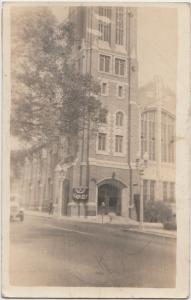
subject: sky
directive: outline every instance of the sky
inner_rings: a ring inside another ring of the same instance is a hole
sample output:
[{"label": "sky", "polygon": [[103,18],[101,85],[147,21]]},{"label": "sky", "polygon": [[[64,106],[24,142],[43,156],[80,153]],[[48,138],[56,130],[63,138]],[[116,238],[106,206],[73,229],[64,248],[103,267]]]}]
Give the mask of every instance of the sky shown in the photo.
[{"label": "sky", "polygon": [[[176,75],[177,53],[177,11],[175,7],[152,7],[149,6],[145,7],[139,7],[137,10],[137,44],[139,70],[138,77],[140,86],[144,85],[153,80],[154,75],[160,76],[166,85],[174,91],[176,88]],[[53,12],[60,21],[67,17],[68,12],[67,7],[62,6],[56,7],[52,7]]]},{"label": "sky", "polygon": [[155,75],[159,75],[166,84],[174,91],[176,88],[177,46],[177,13],[176,8],[154,8],[149,7],[145,8],[139,8],[137,17],[138,25],[137,39],[138,45],[138,52],[139,74],[139,86],[143,85],[150,81]]}]

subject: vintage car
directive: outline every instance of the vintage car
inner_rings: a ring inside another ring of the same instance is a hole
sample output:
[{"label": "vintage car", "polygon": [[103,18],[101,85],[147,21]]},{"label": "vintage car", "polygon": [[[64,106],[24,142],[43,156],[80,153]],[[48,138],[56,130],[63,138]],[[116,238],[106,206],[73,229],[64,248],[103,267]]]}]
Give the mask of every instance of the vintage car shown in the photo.
[{"label": "vintage car", "polygon": [[11,195],[10,202],[10,221],[15,221],[13,220],[19,219],[21,222],[24,221],[24,210],[20,205],[19,197],[15,195]]}]

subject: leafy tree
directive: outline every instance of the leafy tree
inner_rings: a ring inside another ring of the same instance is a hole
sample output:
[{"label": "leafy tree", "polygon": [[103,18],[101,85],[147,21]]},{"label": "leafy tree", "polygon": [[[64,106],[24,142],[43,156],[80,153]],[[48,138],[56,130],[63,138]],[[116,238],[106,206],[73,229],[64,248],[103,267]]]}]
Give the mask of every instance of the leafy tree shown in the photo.
[{"label": "leafy tree", "polygon": [[11,167],[11,178],[16,179],[20,179],[22,176],[22,172],[24,164],[24,160],[23,158],[27,155],[27,151],[25,150],[13,150],[15,151],[11,151],[10,159]]},{"label": "leafy tree", "polygon": [[71,55],[74,42],[74,29],[72,23],[59,24],[49,9],[45,7],[40,7],[27,10],[16,9],[12,12],[11,37],[12,42],[11,53],[12,62],[11,67],[12,84],[11,119],[11,134],[31,142],[49,141],[53,136],[64,135],[72,137],[78,137],[81,131],[88,126],[89,119],[93,125],[92,129],[96,128],[100,121],[101,111],[105,113],[98,98],[100,87],[93,79],[90,74],[82,74],[77,71]]}]

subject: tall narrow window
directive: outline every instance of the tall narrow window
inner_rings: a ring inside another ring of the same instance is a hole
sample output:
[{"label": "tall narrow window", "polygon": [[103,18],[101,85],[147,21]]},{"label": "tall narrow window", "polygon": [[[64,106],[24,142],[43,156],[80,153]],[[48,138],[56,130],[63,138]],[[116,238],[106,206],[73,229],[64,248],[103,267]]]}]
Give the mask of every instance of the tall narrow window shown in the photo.
[{"label": "tall narrow window", "polygon": [[169,201],[171,202],[175,202],[175,184],[176,183],[172,182],[170,184],[170,193],[169,197],[170,195]]},{"label": "tall narrow window", "polygon": [[161,131],[161,143],[162,157],[162,161],[166,162],[167,160],[167,115],[164,113],[162,113]]},{"label": "tall narrow window", "polygon": [[123,39],[124,33],[124,23],[123,8],[116,8],[116,44],[121,45],[125,44],[124,43]]},{"label": "tall narrow window", "polygon": [[72,144],[71,137],[68,136],[67,139],[67,153],[66,154],[68,155],[72,153]]},{"label": "tall narrow window", "polygon": [[107,122],[107,110],[103,108],[102,108],[100,112],[100,117],[99,115],[100,119],[99,117],[101,123],[104,124],[108,123]]},{"label": "tall narrow window", "polygon": [[150,200],[153,201],[155,200],[155,181],[151,180],[150,183]]},{"label": "tall narrow window", "polygon": [[123,136],[117,135],[116,134],[115,141],[115,152],[122,153],[123,151]]},{"label": "tall narrow window", "polygon": [[148,180],[143,180],[143,198],[144,204],[148,199]]},{"label": "tall narrow window", "polygon": [[103,7],[99,7],[99,19],[98,28],[100,35],[99,39],[110,43],[111,39],[111,15],[112,11],[111,8]]},{"label": "tall narrow window", "polygon": [[148,152],[149,158],[151,160],[156,160],[156,112],[154,111],[150,111],[142,113],[141,118],[141,153],[143,158],[144,153],[147,152]]},{"label": "tall narrow window", "polygon": [[105,82],[104,81],[101,85],[101,94],[103,95],[107,95],[107,83]]},{"label": "tall narrow window", "polygon": [[122,98],[123,96],[123,86],[120,86],[119,84],[118,89],[118,94],[117,94],[119,98]]},{"label": "tall narrow window", "polygon": [[110,56],[102,55],[100,55],[100,71],[106,72],[110,72]]},{"label": "tall narrow window", "polygon": [[106,134],[104,133],[99,133],[98,136],[98,150],[103,151],[107,150],[106,149]]},{"label": "tall narrow window", "polygon": [[155,160],[155,112],[153,111],[149,113],[149,122],[148,120],[149,124],[149,156],[150,160]]},{"label": "tall narrow window", "polygon": [[163,201],[167,201],[168,196],[167,191],[167,182],[163,182]]},{"label": "tall narrow window", "polygon": [[116,126],[123,126],[123,113],[121,112],[117,112],[116,115]]},{"label": "tall narrow window", "polygon": [[118,75],[124,76],[125,74],[125,60],[117,58],[115,60],[115,74]]},{"label": "tall narrow window", "polygon": [[174,122],[175,124],[174,118],[169,115],[168,113],[164,112],[162,112],[161,120],[162,118],[161,127],[161,149],[162,161],[165,162],[174,162],[175,157],[174,159],[175,153],[174,155],[175,150],[174,135],[175,127]]}]

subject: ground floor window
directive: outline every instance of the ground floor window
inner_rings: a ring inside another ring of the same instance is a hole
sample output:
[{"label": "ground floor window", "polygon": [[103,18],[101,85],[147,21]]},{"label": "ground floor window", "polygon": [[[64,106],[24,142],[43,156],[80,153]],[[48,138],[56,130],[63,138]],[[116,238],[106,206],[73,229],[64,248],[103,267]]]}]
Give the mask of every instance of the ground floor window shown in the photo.
[{"label": "ground floor window", "polygon": [[143,180],[143,200],[145,203],[148,199],[148,180]]},{"label": "ground floor window", "polygon": [[170,185],[170,197],[169,198],[170,202],[175,202],[175,183],[171,182]]},{"label": "ground floor window", "polygon": [[143,180],[143,198],[144,202],[149,201],[154,201],[156,196],[155,197],[156,181],[152,180]]},{"label": "ground floor window", "polygon": [[175,183],[173,182],[163,182],[163,201],[171,202],[175,202]]},{"label": "ground floor window", "polygon": [[155,199],[155,181],[153,180],[151,181],[150,182],[150,200],[154,201]]},{"label": "ground floor window", "polygon": [[163,182],[163,201],[167,201],[167,182]]}]

